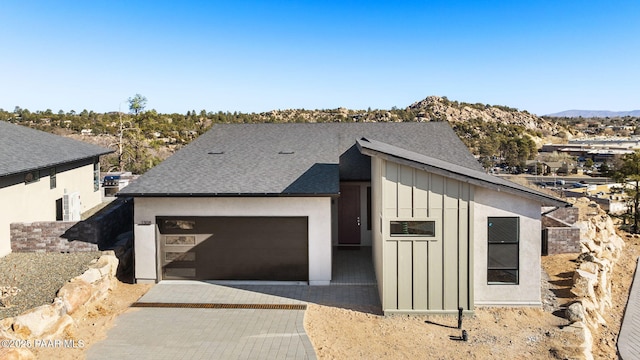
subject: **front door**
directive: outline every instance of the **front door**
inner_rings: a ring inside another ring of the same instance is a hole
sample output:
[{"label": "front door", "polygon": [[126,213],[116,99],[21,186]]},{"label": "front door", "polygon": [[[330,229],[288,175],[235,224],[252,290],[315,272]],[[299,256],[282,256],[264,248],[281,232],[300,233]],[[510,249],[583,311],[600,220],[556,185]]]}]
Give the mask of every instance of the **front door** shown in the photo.
[{"label": "front door", "polygon": [[338,243],[342,245],[360,245],[360,240],[361,221],[360,214],[360,187],[356,185],[340,185],[340,196],[338,200]]}]

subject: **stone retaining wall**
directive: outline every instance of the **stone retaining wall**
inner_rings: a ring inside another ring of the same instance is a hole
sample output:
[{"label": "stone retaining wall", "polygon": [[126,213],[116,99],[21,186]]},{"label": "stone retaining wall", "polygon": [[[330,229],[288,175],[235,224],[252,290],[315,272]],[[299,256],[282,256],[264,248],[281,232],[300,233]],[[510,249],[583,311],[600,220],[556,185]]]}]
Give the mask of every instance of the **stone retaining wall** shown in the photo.
[{"label": "stone retaining wall", "polygon": [[[52,304],[48,305],[43,305],[27,311],[13,318],[6,318],[0,321],[0,340],[29,340],[31,344],[36,340],[40,341],[53,340],[64,341],[64,331],[75,323],[70,315],[83,305],[88,305],[105,299],[110,291],[117,284],[116,273],[118,266],[118,261],[113,252],[108,251],[98,259],[94,260],[87,271],[66,283],[59,291]],[[2,347],[0,351],[0,360],[21,359],[35,359],[33,354],[27,347],[7,348]]]},{"label": "stone retaining wall", "polygon": [[[624,241],[617,234],[612,219],[596,204],[585,198],[575,200],[585,215],[575,225],[580,228],[581,242],[581,253],[577,260],[579,265],[574,274],[571,293],[576,296],[576,301],[567,308],[566,317],[572,324],[562,329],[575,335],[582,343],[577,350],[581,353],[580,357],[569,356],[567,358],[592,359],[593,333],[606,323],[602,315],[612,307],[611,293],[613,268],[618,260],[624,247]],[[577,349],[563,349],[568,354],[572,354]]]},{"label": "stone retaining wall", "polygon": [[64,238],[71,240],[79,240],[98,244],[99,249],[109,249],[117,235],[133,230],[133,199],[119,199],[115,200],[109,205],[98,213],[86,220],[80,222],[74,226],[70,227],[63,235]]}]

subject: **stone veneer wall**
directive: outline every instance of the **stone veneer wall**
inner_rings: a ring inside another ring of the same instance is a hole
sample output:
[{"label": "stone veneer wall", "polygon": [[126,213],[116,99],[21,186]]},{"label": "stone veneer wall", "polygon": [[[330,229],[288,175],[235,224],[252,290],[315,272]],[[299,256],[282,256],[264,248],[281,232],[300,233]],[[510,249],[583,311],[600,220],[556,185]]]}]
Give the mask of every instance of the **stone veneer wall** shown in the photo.
[{"label": "stone veneer wall", "polygon": [[559,208],[551,213],[551,216],[556,219],[560,220],[568,224],[574,225],[579,219],[579,215],[580,209],[576,207],[566,207],[564,208]]},{"label": "stone veneer wall", "polygon": [[542,217],[542,225],[546,240],[546,251],[545,255],[568,253],[577,253],[581,252],[580,241],[580,228],[573,226],[579,218],[579,209],[575,207],[569,207],[565,208],[560,208]]},{"label": "stone veneer wall", "polygon": [[11,246],[13,252],[71,252],[94,251],[98,251],[98,244],[90,242],[69,240],[61,237],[70,228],[78,224],[78,222],[34,222],[32,223],[14,223],[10,224]]},{"label": "stone veneer wall", "polygon": [[580,229],[575,227],[549,227],[545,229],[547,236],[547,240],[546,255],[570,253],[579,253],[581,249],[580,246]]},{"label": "stone veneer wall", "polygon": [[110,249],[118,235],[132,230],[133,224],[133,202],[129,199],[118,199],[97,214],[84,221],[74,222],[64,222],[60,221],[50,222],[15,223],[10,224],[11,247],[13,252],[69,252],[92,251]]}]

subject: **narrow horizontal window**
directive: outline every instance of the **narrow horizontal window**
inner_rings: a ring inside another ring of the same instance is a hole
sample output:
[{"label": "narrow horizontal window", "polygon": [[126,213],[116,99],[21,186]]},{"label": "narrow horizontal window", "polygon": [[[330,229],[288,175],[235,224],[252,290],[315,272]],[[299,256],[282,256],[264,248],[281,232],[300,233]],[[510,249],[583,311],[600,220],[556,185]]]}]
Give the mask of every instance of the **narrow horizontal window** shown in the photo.
[{"label": "narrow horizontal window", "polygon": [[196,218],[192,217],[157,217],[156,222],[161,234],[193,234],[197,233],[198,227],[199,225]]},{"label": "narrow horizontal window", "polygon": [[196,241],[196,237],[194,236],[188,236],[172,235],[169,235],[165,236],[165,244],[168,245],[195,245]]},{"label": "narrow horizontal window", "polygon": [[435,221],[414,221],[392,220],[390,223],[390,236],[395,237],[412,236],[435,237]]},{"label": "narrow horizontal window", "polygon": [[195,221],[187,220],[165,220],[164,224],[166,229],[176,229],[189,230],[194,229],[195,225]]},{"label": "narrow horizontal window", "polygon": [[176,261],[195,261],[196,255],[196,253],[192,252],[165,252],[165,261],[169,262]]}]

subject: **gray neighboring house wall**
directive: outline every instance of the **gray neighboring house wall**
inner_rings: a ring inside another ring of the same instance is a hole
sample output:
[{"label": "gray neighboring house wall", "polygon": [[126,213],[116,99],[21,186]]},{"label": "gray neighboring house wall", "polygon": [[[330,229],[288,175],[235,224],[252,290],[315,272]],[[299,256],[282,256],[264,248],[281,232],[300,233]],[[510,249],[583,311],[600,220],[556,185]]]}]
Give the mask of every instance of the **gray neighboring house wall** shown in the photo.
[{"label": "gray neighboring house wall", "polygon": [[[99,157],[114,151],[94,145],[14,124],[0,120],[0,257],[11,252],[10,233],[10,224],[17,222],[53,221],[60,220],[71,211],[82,212],[99,204],[102,199],[99,183]],[[66,194],[67,201],[62,201]]]},{"label": "gray neighboring house wall", "polygon": [[384,313],[437,313],[456,312],[459,306],[471,311],[477,305],[540,305],[541,205],[563,207],[568,204],[550,196],[487,174],[452,130],[447,122],[422,123],[222,124],[217,125],[190,144],[119,192],[118,196],[134,197],[135,259],[135,277],[138,282],[156,282],[163,279],[232,280],[278,280],[328,286],[331,280],[332,246],[370,246]]}]

